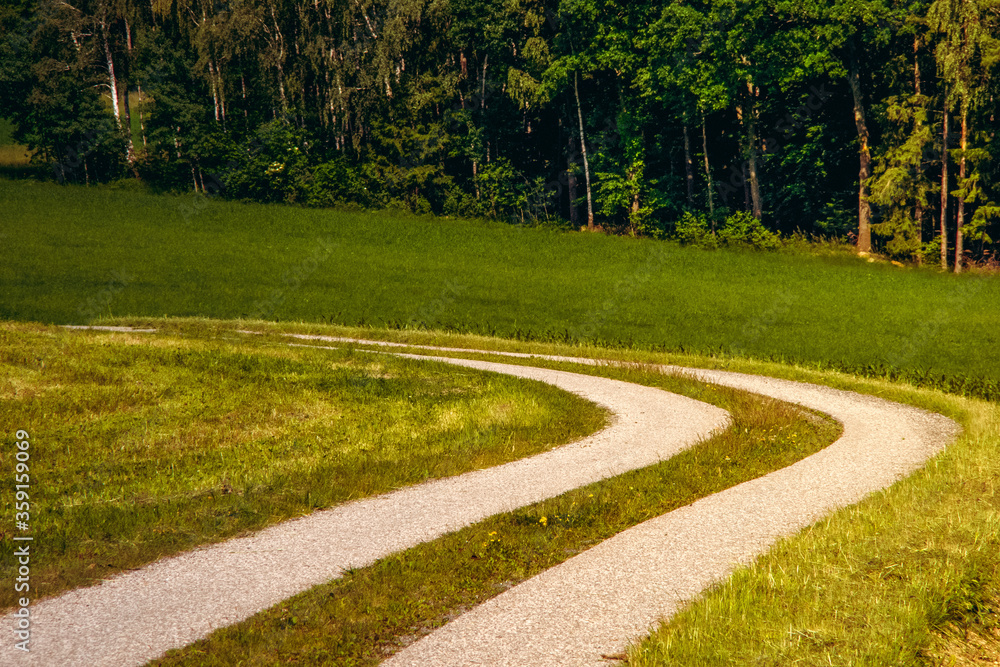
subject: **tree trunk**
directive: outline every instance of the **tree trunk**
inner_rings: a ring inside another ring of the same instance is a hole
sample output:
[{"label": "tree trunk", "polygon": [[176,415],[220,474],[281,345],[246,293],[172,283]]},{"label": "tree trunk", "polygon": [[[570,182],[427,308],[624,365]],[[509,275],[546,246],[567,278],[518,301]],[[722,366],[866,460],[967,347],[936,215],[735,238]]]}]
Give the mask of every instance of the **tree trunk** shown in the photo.
[{"label": "tree trunk", "polygon": [[129,140],[131,144],[131,119],[129,93],[127,82],[122,95],[122,123],[124,131],[127,133]]},{"label": "tree trunk", "polygon": [[744,211],[751,211],[751,199],[748,174],[747,173],[748,164],[746,160],[741,165],[741,174],[744,192]]},{"label": "tree trunk", "polygon": [[118,91],[118,86],[112,54],[110,48],[105,20],[102,18],[99,23],[101,29],[103,45],[106,59],[106,63],[109,79],[113,112],[119,130],[122,130],[122,125],[119,102]]},{"label": "tree trunk", "polygon": [[220,105],[221,117],[224,128],[226,123],[226,102],[224,86],[224,79],[220,68],[217,69],[218,79],[218,89]]},{"label": "tree trunk", "polygon": [[218,122],[221,120],[220,113],[220,104],[214,66],[212,61],[209,59],[208,67],[212,92],[214,108],[214,113],[215,121]]},{"label": "tree trunk", "polygon": [[753,216],[759,220],[762,216],[762,202],[759,182],[757,162],[757,140],[755,110],[752,102],[749,110],[748,127],[748,139],[749,147],[748,160],[750,191]]},{"label": "tree trunk", "polygon": [[147,147],[147,140],[144,121],[144,105],[143,96],[141,88],[141,85],[137,85],[137,89],[139,101],[139,112],[140,126],[144,147]]},{"label": "tree trunk", "polygon": [[871,252],[871,210],[869,200],[870,195],[868,181],[871,175],[871,157],[869,145],[869,133],[865,119],[864,102],[860,83],[857,60],[852,45],[851,52],[851,66],[849,74],[849,84],[852,92],[854,117],[859,141],[859,182],[858,235],[856,248],[860,252]]},{"label": "tree trunk", "polygon": [[577,105],[581,150],[584,166],[586,197],[587,195],[587,224],[588,230],[594,230],[594,220],[590,177],[582,114],[582,108],[578,88],[578,73],[574,71],[574,92]]},{"label": "tree trunk", "polygon": [[[916,195],[914,213],[916,228],[921,250],[923,246],[923,226],[924,208],[923,193],[918,189]],[[913,48],[914,52],[914,87],[915,95],[919,97],[921,94],[921,76],[919,62],[919,53],[920,41],[919,36],[915,36]],[[918,158],[916,166],[916,178],[918,182],[922,180],[922,159]],[[918,264],[922,264],[922,256],[919,252],[916,256],[916,260]],[[917,131],[919,132],[921,125],[918,120]]]},{"label": "tree trunk", "polygon": [[485,94],[486,80],[486,76],[488,61],[488,54],[486,54],[484,58],[482,74],[481,81],[481,85],[480,108],[483,109],[485,108],[485,103],[486,99]]},{"label": "tree trunk", "polygon": [[[273,5],[271,7],[271,13],[275,31],[275,39],[278,49],[276,65],[278,77],[279,91],[279,97],[282,107],[283,114],[287,112],[288,107],[284,84],[283,64],[284,56],[284,38],[278,23]],[[389,87],[388,79],[385,80],[387,91]],[[391,91],[389,96],[391,97]]]},{"label": "tree trunk", "polygon": [[707,143],[707,135],[705,117],[703,111],[701,115],[702,123],[702,131],[703,147],[704,165],[709,211],[712,216],[713,232],[714,234],[714,209],[713,186],[711,175]]},{"label": "tree trunk", "polygon": [[686,182],[687,200],[688,206],[693,207],[694,203],[694,187],[693,164],[689,136],[687,119],[687,115],[685,112],[684,119],[682,126],[684,144],[685,166]]},{"label": "tree trunk", "polygon": [[135,161],[135,153],[132,133],[130,104],[128,86],[126,83],[122,100],[123,122],[126,141],[126,156],[127,164],[131,167],[134,174],[138,179],[138,173],[134,167]]},{"label": "tree trunk", "polygon": [[[134,167],[135,159],[135,153],[132,130],[129,88],[130,86],[127,76],[131,68],[126,68],[126,77],[122,86],[123,92],[122,101],[123,123],[126,135],[126,159],[136,178],[140,177]],[[125,18],[124,25],[126,40],[126,45],[128,52],[128,62],[132,63],[132,40],[130,24]]]},{"label": "tree trunk", "polygon": [[247,94],[245,82],[245,75],[241,71],[241,85],[243,104],[244,117],[247,118],[248,116],[248,107],[246,103],[247,99]]},{"label": "tree trunk", "polygon": [[575,204],[577,185],[577,179],[574,167],[575,163],[576,151],[574,138],[570,135],[569,142],[569,153],[567,159],[567,186],[569,201],[569,218],[572,225],[576,228],[579,220],[578,212],[578,208]]},{"label": "tree trunk", "polygon": [[[965,195],[958,196],[957,205],[954,272],[958,274],[962,272],[963,264],[963,239],[964,211]],[[960,188],[965,188],[966,168],[966,161],[964,153],[967,147],[967,110],[962,108],[961,131],[961,147],[962,153],[959,163],[959,171],[958,182]]]},{"label": "tree trunk", "polygon": [[[126,142],[126,161],[131,166],[135,163],[134,148],[131,133],[130,120],[128,116],[128,106],[127,99],[125,104],[126,112],[126,117],[123,123],[119,97],[119,87],[118,78],[115,71],[114,63],[107,32],[106,20],[102,17],[99,22],[109,78],[110,91],[114,116],[119,130]],[[125,92],[126,98],[128,93],[126,86]]]},{"label": "tree trunk", "polygon": [[948,267],[947,250],[947,223],[948,178],[949,110],[948,112],[947,93],[945,99],[943,113],[942,146],[941,192],[940,231],[940,255],[941,269],[946,271]]}]

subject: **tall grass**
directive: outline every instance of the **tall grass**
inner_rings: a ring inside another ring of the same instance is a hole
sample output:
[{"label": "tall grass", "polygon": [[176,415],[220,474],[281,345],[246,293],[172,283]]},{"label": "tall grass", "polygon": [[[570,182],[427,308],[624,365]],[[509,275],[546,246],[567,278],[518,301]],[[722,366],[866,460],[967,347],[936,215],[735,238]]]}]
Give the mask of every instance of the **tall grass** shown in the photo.
[{"label": "tall grass", "polygon": [[915,377],[941,375],[987,380],[992,391],[1000,380],[1000,279],[979,276],[954,276],[867,262],[853,256],[833,254],[710,252],[653,241],[518,228],[503,224],[419,217],[407,214],[350,212],[210,201],[192,196],[157,196],[133,189],[59,187],[52,184],[0,181],[0,208],[5,212],[0,249],[1,318],[73,324],[118,315],[240,317],[467,331],[523,338],[597,341],[607,344],[817,363],[852,369],[895,369]]}]

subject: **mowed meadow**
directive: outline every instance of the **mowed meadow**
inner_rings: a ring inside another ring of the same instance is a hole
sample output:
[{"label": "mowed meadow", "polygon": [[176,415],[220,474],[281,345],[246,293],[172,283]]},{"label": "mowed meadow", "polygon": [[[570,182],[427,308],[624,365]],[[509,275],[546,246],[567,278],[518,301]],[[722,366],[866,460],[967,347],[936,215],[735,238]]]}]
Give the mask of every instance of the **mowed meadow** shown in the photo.
[{"label": "mowed meadow", "polygon": [[684,248],[673,243],[514,226],[503,223],[422,217],[405,213],[326,210],[227,202],[191,195],[156,195],[135,187],[82,187],[0,179],[0,319],[81,324],[118,316],[199,316],[451,330],[529,339],[596,342],[600,344],[780,360],[860,371],[898,369],[909,379],[947,375],[980,388],[973,392],[992,397],[1000,380],[1000,279],[974,274],[957,276],[866,259],[820,246],[801,245],[770,253]]}]

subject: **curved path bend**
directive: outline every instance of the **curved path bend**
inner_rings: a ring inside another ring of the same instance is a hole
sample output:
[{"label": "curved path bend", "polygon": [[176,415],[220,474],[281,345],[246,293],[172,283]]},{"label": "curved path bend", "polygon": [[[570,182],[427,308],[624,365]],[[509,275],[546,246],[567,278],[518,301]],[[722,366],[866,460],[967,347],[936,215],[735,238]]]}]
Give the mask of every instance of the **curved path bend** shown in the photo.
[{"label": "curved path bend", "polygon": [[[920,467],[957,436],[961,428],[947,417],[878,398],[811,384],[728,372],[662,366],[664,371],[683,371],[695,378],[795,403],[826,413],[843,423],[843,435],[832,445],[790,466],[700,500],[625,531],[486,602],[396,654],[383,664],[393,667],[408,665],[584,666],[610,664],[603,656],[619,654],[629,643],[642,638],[661,619],[671,616],[683,603],[763,553],[781,537],[790,535],[834,510],[857,502],[867,495],[888,486]],[[545,356],[551,360],[593,364],[605,363],[591,359]],[[375,341],[326,339],[334,341],[376,345]]]},{"label": "curved path bend", "polygon": [[[363,567],[379,559],[496,514],[552,497],[577,487],[666,459],[730,423],[727,413],[719,408],[649,387],[566,372],[472,360],[440,359],[449,363],[543,381],[578,394],[610,410],[611,426],[589,437],[527,459],[409,487],[388,494],[352,502],[278,524],[253,535],[194,550],[112,578],[96,586],[75,590],[31,606],[31,652],[15,650],[11,632],[0,645],[0,664],[51,667],[122,667],[142,664],[172,648],[184,646],[218,629],[245,619],[297,593],[340,576],[345,569]],[[36,558],[44,558],[44,542],[38,542]],[[12,628],[16,620],[8,615],[4,627]]]}]

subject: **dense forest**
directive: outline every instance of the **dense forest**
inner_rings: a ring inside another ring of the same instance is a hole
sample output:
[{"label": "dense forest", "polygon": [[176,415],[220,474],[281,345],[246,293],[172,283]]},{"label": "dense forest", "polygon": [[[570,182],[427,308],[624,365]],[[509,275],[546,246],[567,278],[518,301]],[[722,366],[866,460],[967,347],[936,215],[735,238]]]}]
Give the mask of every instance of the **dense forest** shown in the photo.
[{"label": "dense forest", "polygon": [[59,181],[86,183],[136,177],[152,186],[248,200],[322,206],[400,207],[446,215],[492,217],[521,224],[545,222],[657,237],[676,235],[697,241],[730,227],[850,238],[859,248],[958,271],[970,261],[990,260],[1000,226],[996,97],[1000,89],[1000,0],[804,0],[676,0],[663,2],[572,0],[4,0],[0,13],[0,115],[14,123],[16,136]]}]

